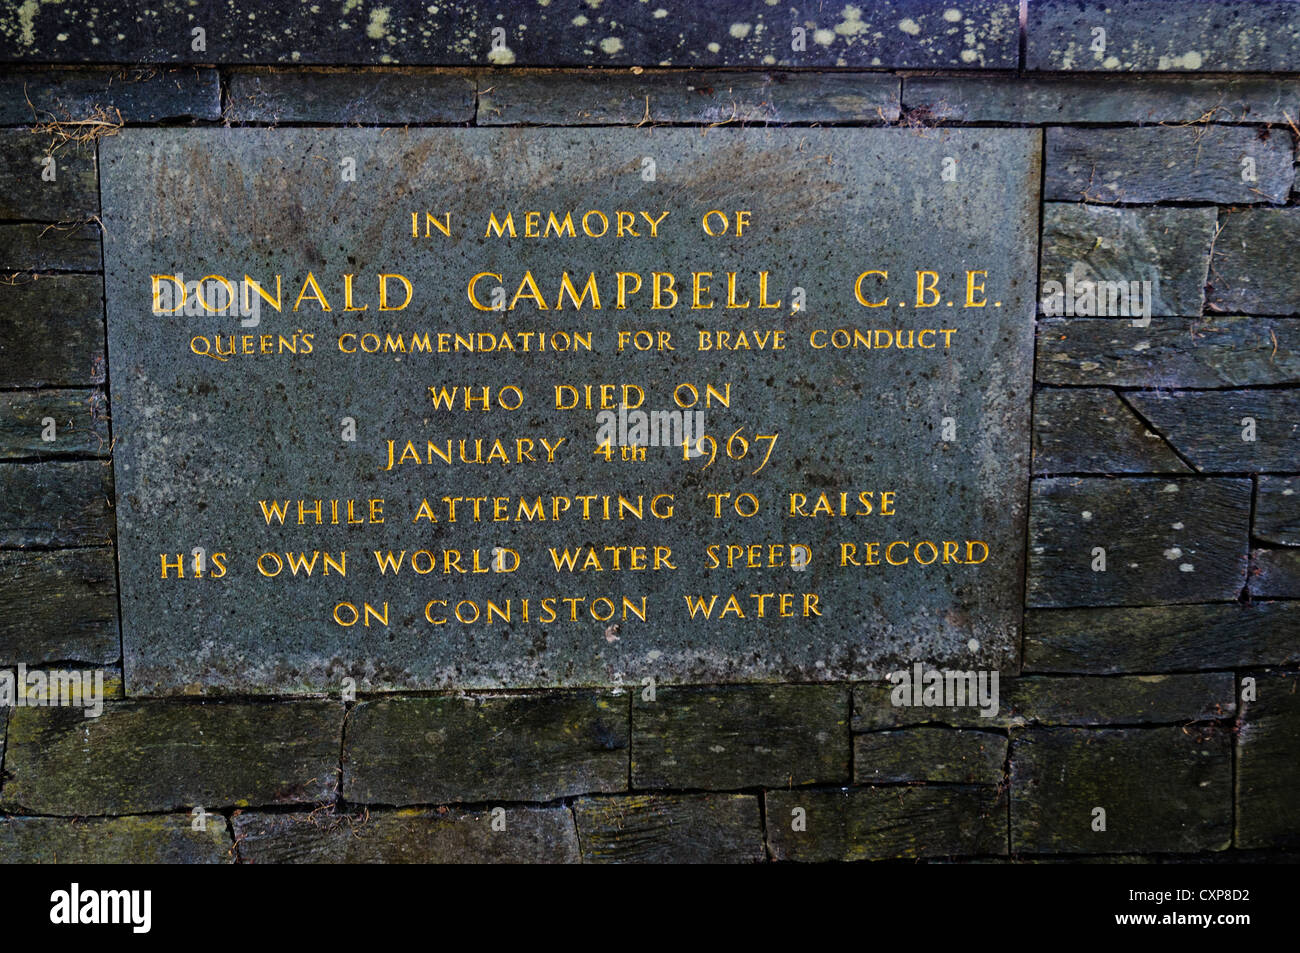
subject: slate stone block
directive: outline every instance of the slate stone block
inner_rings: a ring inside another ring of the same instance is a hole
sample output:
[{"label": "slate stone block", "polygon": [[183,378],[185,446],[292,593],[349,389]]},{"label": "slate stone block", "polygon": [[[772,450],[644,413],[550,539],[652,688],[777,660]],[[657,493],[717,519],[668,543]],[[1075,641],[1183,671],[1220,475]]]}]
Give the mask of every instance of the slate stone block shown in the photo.
[{"label": "slate stone block", "polygon": [[1035,474],[1066,473],[1191,473],[1191,468],[1181,461],[1160,435],[1149,430],[1114,391],[1099,389],[1079,389],[1057,390],[1040,389],[1035,393],[1033,466]]},{"label": "slate stone block", "polygon": [[1033,610],[1026,614],[1024,670],[1105,674],[1120,673],[1224,669],[1293,663],[1300,659],[1300,605],[1286,602],[1228,603],[1222,604],[1091,609]]},{"label": "slate stone block", "polygon": [[[1026,68],[1031,70],[1200,71],[1212,72],[1290,70],[1300,55],[1300,16],[1290,2],[1236,0],[1037,0],[1029,4],[1026,32]],[[1104,31],[1104,45],[1095,49],[1099,29]]]},{"label": "slate stone block", "polygon": [[[68,67],[8,70],[0,77],[0,125],[31,125],[56,121],[78,121],[102,114],[127,123],[149,123],[181,119],[215,120],[221,118],[219,77],[216,69],[197,67],[176,69]],[[67,54],[52,58],[67,61]],[[138,62],[136,57],[126,58]]]},{"label": "slate stone block", "polygon": [[573,806],[584,863],[754,863],[766,860],[759,798],[752,795],[698,794],[690,795],[639,795],[579,799]]},{"label": "slate stone block", "polygon": [[1205,202],[1227,204],[1285,204],[1294,180],[1294,144],[1287,133],[1270,134],[1255,128],[1209,124],[1108,129],[1050,127],[1046,134],[1044,197],[1050,200],[1137,204],[1165,201]]},{"label": "slate stone block", "polygon": [[1207,292],[1207,308],[1216,311],[1271,315],[1294,315],[1300,311],[1300,285],[1293,278],[1300,263],[1300,209],[1241,209],[1223,212],[1211,262],[1210,287]]},{"label": "slate stone block", "polygon": [[99,214],[99,199],[95,144],[91,142],[59,142],[52,135],[24,130],[0,130],[0,219],[33,220],[43,222],[70,222],[86,220]]},{"label": "slate stone block", "polygon": [[854,736],[854,784],[871,784],[910,782],[931,782],[997,784],[1002,781],[1008,741],[1004,734],[939,727],[915,727],[894,731],[873,732]]},{"label": "slate stone block", "polygon": [[849,693],[845,686],[770,686],[658,687],[654,701],[644,700],[639,693],[634,696],[632,715],[632,783],[635,788],[693,788],[726,789],[762,786],[792,786],[848,780],[849,774]]},{"label": "slate stone block", "polygon": [[[352,816],[323,811],[308,813],[235,812],[232,821],[241,862],[254,864],[379,863],[460,864],[493,863],[574,863],[580,858],[572,814],[567,807],[511,806],[494,818],[492,810],[465,811],[456,809],[371,811]],[[503,830],[493,830],[494,820],[505,825]]]},{"label": "slate stone block", "polygon": [[14,284],[0,284],[0,322],[7,330],[0,344],[0,384],[9,387],[61,386],[86,386],[105,382],[105,356],[103,280],[99,275],[59,275],[16,279]]},{"label": "slate stone block", "polygon": [[65,455],[110,456],[110,441],[107,397],[101,389],[77,390],[50,389],[30,392],[8,391],[0,399],[0,459],[11,458],[55,457]]},{"label": "slate stone block", "polygon": [[[1119,317],[1111,302],[1124,302],[1121,292],[1128,291],[1128,318],[1150,315],[1200,315],[1216,224],[1216,210],[1195,208],[1109,208],[1071,203],[1049,202],[1044,204],[1040,278],[1040,308],[1050,316]],[[1055,312],[1048,311],[1051,302],[1048,281],[1061,286]],[[1089,305],[1083,295],[1089,282],[1096,296],[1096,305]],[[1070,294],[1073,290],[1069,311],[1063,295]]]},{"label": "slate stone block", "polygon": [[224,817],[218,814],[209,817],[203,830],[192,830],[193,819],[189,814],[134,816],[107,818],[11,817],[0,818],[0,863],[13,864],[216,864],[232,862],[232,845]]},{"label": "slate stone block", "polygon": [[1300,549],[1256,549],[1252,555],[1252,567],[1250,584],[1251,594],[1266,598],[1300,598]]},{"label": "slate stone block", "polygon": [[1042,384],[1160,388],[1211,388],[1300,383],[1300,323],[1286,320],[1222,316],[1196,322],[1178,318],[1152,318],[1149,327],[1134,327],[1130,321],[1105,318],[1051,318],[1039,320],[1036,378]]},{"label": "slate stone block", "polygon": [[1256,539],[1274,544],[1290,546],[1300,546],[1300,477],[1260,475],[1257,482],[1252,533]]},{"label": "slate stone block", "polygon": [[889,122],[899,117],[899,80],[891,75],[866,73],[738,72],[670,72],[648,71],[640,74],[597,72],[519,71],[483,76],[477,123],[481,125],[514,124],[636,124],[640,122],[716,124],[722,123]]},{"label": "slate stone block", "polygon": [[[1232,734],[1228,729],[1199,726],[1113,729],[1039,728],[1013,732],[1011,750],[1011,848],[1013,853],[1069,853],[1184,852],[1223,850],[1230,846],[1232,831]],[[1105,810],[1105,830],[1094,830],[1095,807]]]},{"label": "slate stone block", "polygon": [[88,548],[42,552],[0,552],[0,663],[36,665],[40,663],[71,660],[103,664],[115,661],[121,656],[117,622],[116,572],[112,548]]},{"label": "slate stone block", "polygon": [[628,696],[614,691],[583,691],[524,696],[392,698],[361,702],[349,714],[345,747],[343,796],[349,803],[402,805],[485,801],[490,799],[544,801],[586,793],[624,791],[628,782]]},{"label": "slate stone block", "polygon": [[68,226],[36,223],[0,224],[0,269],[11,271],[99,271],[101,267],[100,229],[93,223],[81,223]]},{"label": "slate stone block", "polygon": [[1127,395],[1126,399],[1186,459],[1202,473],[1232,473],[1294,470],[1300,460],[1300,390],[1269,389],[1138,393]]},{"label": "slate stone block", "polygon": [[1232,717],[1236,712],[1234,675],[1230,672],[1190,674],[1095,677],[1024,677],[1010,681],[1007,692],[1009,707],[1022,722],[1048,725],[1101,726],[1191,722],[1217,720]]},{"label": "slate stone block", "polygon": [[334,68],[317,68],[302,70],[236,70],[229,75],[225,119],[236,122],[392,125],[471,122],[475,115],[476,84],[474,78],[461,73],[421,69],[391,69],[365,70]]},{"label": "slate stone block", "polygon": [[1300,800],[1296,796],[1300,778],[1300,675],[1278,672],[1254,675],[1256,699],[1243,701],[1241,725],[1237,738],[1236,813],[1235,846],[1242,848],[1262,848],[1294,842],[1300,837]]},{"label": "slate stone block", "polygon": [[110,703],[99,718],[87,718],[79,707],[18,707],[11,712],[4,766],[8,777],[0,794],[0,808],[8,812],[67,816],[127,814],[170,811],[199,806],[211,811],[226,807],[315,804],[334,797],[343,709],[338,703],[305,700],[292,703],[244,702],[198,704],[133,700]]},{"label": "slate stone block", "polygon": [[103,546],[111,543],[114,532],[112,472],[107,461],[78,461],[74,462],[0,463],[0,547],[48,547]]},{"label": "slate stone block", "polygon": [[[964,786],[960,785],[844,788],[836,790],[776,790],[765,792],[768,845],[773,859],[812,862],[934,858],[979,855],[1004,855],[1007,851],[1007,797],[991,785]],[[797,809],[803,811],[804,830],[794,830]]]},{"label": "slate stone block", "polygon": [[[1240,479],[1118,479],[1063,477],[1034,480],[1032,487],[1029,545],[1031,551],[1026,603],[1031,607],[1066,607],[1092,605],[1146,605],[1235,599],[1245,583],[1249,527],[1251,481]],[[1101,567],[1099,549],[1104,550],[1105,570]]]}]

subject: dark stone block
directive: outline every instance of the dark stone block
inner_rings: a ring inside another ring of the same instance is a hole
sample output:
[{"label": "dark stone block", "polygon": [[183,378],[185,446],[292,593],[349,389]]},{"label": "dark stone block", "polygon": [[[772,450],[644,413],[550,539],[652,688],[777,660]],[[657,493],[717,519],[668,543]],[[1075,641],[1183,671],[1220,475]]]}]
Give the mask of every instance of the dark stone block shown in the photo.
[{"label": "dark stone block", "polygon": [[618,797],[580,799],[573,805],[584,863],[755,863],[766,859],[758,798],[751,795],[700,794],[696,795],[633,795]]},{"label": "dark stone block", "polygon": [[1258,477],[1252,533],[1255,538],[1273,544],[1292,546],[1300,546],[1300,476],[1263,476]]},{"label": "dark stone block", "polygon": [[6,329],[5,339],[0,342],[0,384],[9,387],[62,386],[81,386],[104,383],[105,377],[105,357],[103,281],[99,275],[65,275],[22,279],[13,284],[0,284],[0,322]]},{"label": "dark stone block", "polygon": [[1296,842],[1300,837],[1300,799],[1295,795],[1300,786],[1300,677],[1293,673],[1253,674],[1255,699],[1243,701],[1241,725],[1237,738],[1236,815],[1235,846],[1243,848],[1261,848]]},{"label": "dark stone block", "polygon": [[[1091,202],[1146,203],[1164,201],[1194,201],[1227,204],[1285,204],[1293,184],[1295,152],[1291,136],[1282,131],[1271,135],[1254,128],[1210,124],[1110,129],[1051,127],[1046,132],[1044,198],[1049,199]],[[1243,179],[1249,171],[1246,160],[1253,166],[1253,179]]]},{"label": "dark stone block", "polygon": [[[100,116],[129,123],[148,123],[180,119],[218,120],[221,116],[220,90],[217,70],[209,68],[160,69],[155,67],[127,68],[71,68],[10,69],[0,75],[0,126],[75,121]],[[50,58],[67,61],[67,52]],[[123,59],[138,62],[139,57],[130,56]]]},{"label": "dark stone block", "polygon": [[[768,844],[773,859],[812,862],[932,858],[971,855],[1004,855],[1007,851],[1007,811],[1005,795],[992,785],[964,786],[946,785],[848,788],[837,790],[774,790],[765,793]],[[793,830],[796,809],[802,810],[807,829]]]},{"label": "dark stone block", "polygon": [[[110,456],[110,442],[107,398],[102,390],[51,390],[26,392],[6,392],[0,402],[0,458],[52,457],[71,454],[106,457]],[[54,422],[51,430],[47,420]]]},{"label": "dark stone block", "polygon": [[1033,465],[1035,474],[1086,472],[1097,473],[1190,473],[1192,469],[1181,461],[1160,436],[1147,428],[1115,392],[1108,390],[1080,389],[1054,390],[1040,389],[1035,394]]},{"label": "dark stone block", "polygon": [[1133,608],[1037,610],[1026,613],[1025,671],[1075,672],[1100,674],[1224,669],[1300,662],[1300,603],[1277,602],[1233,603],[1213,605],[1155,606]]},{"label": "dark stone block", "polygon": [[[1029,5],[1026,32],[1026,68],[1031,70],[1182,71],[1289,71],[1300,57],[1300,11],[1288,0],[1034,0]],[[1098,30],[1104,30],[1104,45],[1097,50]]]},{"label": "dark stone block", "polygon": [[1105,318],[1044,319],[1039,322],[1036,378],[1043,384],[1163,388],[1209,388],[1300,383],[1300,322],[1244,317],[1216,317],[1202,321],[1153,317],[1148,327],[1134,327],[1130,321]]},{"label": "dark stone block", "polygon": [[1203,473],[1231,473],[1294,470],[1300,460],[1300,390],[1278,389],[1139,393],[1127,395],[1128,402],[1186,459]]},{"label": "dark stone block", "polygon": [[1004,734],[937,727],[915,727],[894,731],[873,732],[854,736],[854,784],[909,782],[933,782],[999,784],[1003,779],[1003,769],[1007,751],[1007,739]]},{"label": "dark stone block", "polygon": [[476,84],[474,78],[461,73],[415,69],[354,70],[337,68],[282,71],[235,70],[229,77],[226,119],[234,122],[392,125],[471,122],[475,115]]},{"label": "dark stone block", "polygon": [[225,818],[218,813],[207,817],[201,830],[192,829],[195,819],[188,814],[114,817],[109,818],[0,817],[0,862],[8,864],[217,864],[231,862],[232,849]]},{"label": "dark stone block", "polygon": [[117,584],[113,550],[104,547],[43,552],[0,552],[0,663],[34,665],[46,662],[74,660],[102,664],[116,661],[120,656],[117,616]]},{"label": "dark stone block", "polygon": [[659,687],[654,702],[635,695],[632,713],[632,783],[635,788],[697,788],[724,789],[763,786],[789,786],[849,780],[849,698],[846,686],[779,686]]},{"label": "dark stone block", "polygon": [[[91,142],[61,141],[49,134],[20,130],[0,130],[0,219],[34,220],[44,222],[70,222],[86,220],[99,214],[99,199],[95,144]],[[42,177],[52,173],[53,181]]]},{"label": "dark stone block", "polygon": [[[1116,479],[1063,477],[1035,480],[1032,485],[1027,602],[1030,607],[1065,607],[1091,605],[1144,605],[1236,599],[1246,581],[1251,483],[1243,479]],[[1105,570],[1093,570],[1101,555],[1093,551],[1104,548]]]},{"label": "dark stone block", "polygon": [[[1200,315],[1218,213],[1213,209],[1177,208],[1111,208],[1071,203],[1045,202],[1040,271],[1040,306],[1045,312],[1049,306],[1048,281],[1060,284],[1061,302],[1054,316],[1118,317],[1114,304],[1124,304],[1123,292],[1129,293],[1126,318],[1150,315]],[[1088,282],[1097,296],[1094,306],[1079,297]],[[1072,310],[1063,310],[1068,289],[1073,289]],[[1150,282],[1149,286],[1137,285],[1138,295],[1134,295],[1132,282]]]},{"label": "dark stone block", "polygon": [[1259,314],[1295,315],[1300,312],[1300,283],[1295,281],[1296,268],[1300,266],[1300,209],[1242,209],[1224,212],[1212,259],[1210,285],[1207,291],[1207,308],[1214,311]]},{"label": "dark stone block", "polygon": [[1020,721],[1026,723],[1085,726],[1178,723],[1224,719],[1235,715],[1235,679],[1229,671],[1216,673],[1098,677],[1023,677],[1008,683],[1009,706]]},{"label": "dark stone block", "polygon": [[[1232,818],[1232,731],[1208,726],[1117,729],[1043,728],[1012,732],[1011,832],[1013,852],[1079,853],[1178,852],[1221,850],[1230,847]],[[1105,810],[1105,830],[1093,830],[1095,807]]]},{"label": "dark stone block", "polygon": [[999,672],[998,709],[985,716],[985,709],[973,704],[954,706],[894,705],[893,700],[894,685],[886,679],[876,683],[865,683],[854,686],[853,701],[852,730],[856,732],[887,730],[922,725],[940,725],[965,728],[990,729],[1002,728],[1018,723],[1005,700],[1007,691],[1014,679],[1004,679]]},{"label": "dark stone block", "polygon": [[80,708],[17,707],[11,713],[4,767],[8,777],[0,794],[0,809],[10,812],[69,816],[158,812],[201,806],[210,811],[230,806],[312,804],[334,797],[343,708],[335,702],[300,701],[289,704],[255,702],[202,704],[129,701],[109,703],[99,718],[87,718]]},{"label": "dark stone block", "polygon": [[636,124],[643,121],[699,124],[893,121],[899,117],[899,79],[885,74],[788,73],[650,72],[640,73],[523,71],[483,76],[477,123],[481,125],[512,124]]},{"label": "dark stone block", "polygon": [[345,744],[344,797],[349,802],[399,805],[485,801],[490,799],[543,801],[585,793],[626,791],[628,775],[628,697],[612,691],[554,693],[549,695],[397,698],[361,702],[349,715]]},{"label": "dark stone block", "polygon": [[[310,814],[236,812],[232,821],[241,862],[258,864],[375,863],[465,864],[478,863],[570,863],[578,861],[578,844],[572,815],[566,807],[510,806],[494,817],[492,810],[466,811],[449,809],[364,812],[354,817],[321,810]],[[505,826],[494,831],[493,822]]]},{"label": "dark stone block", "polygon": [[68,226],[34,223],[0,224],[0,269],[12,271],[99,271],[101,267],[101,248],[99,227],[92,223],[81,223]]},{"label": "dark stone block", "polygon": [[1253,552],[1250,588],[1253,595],[1265,598],[1300,598],[1300,549],[1258,549]]},{"label": "dark stone block", "polygon": [[108,462],[79,461],[74,462],[22,463],[0,463],[0,547],[11,548],[65,546],[102,546],[110,544],[114,533],[112,472]]}]

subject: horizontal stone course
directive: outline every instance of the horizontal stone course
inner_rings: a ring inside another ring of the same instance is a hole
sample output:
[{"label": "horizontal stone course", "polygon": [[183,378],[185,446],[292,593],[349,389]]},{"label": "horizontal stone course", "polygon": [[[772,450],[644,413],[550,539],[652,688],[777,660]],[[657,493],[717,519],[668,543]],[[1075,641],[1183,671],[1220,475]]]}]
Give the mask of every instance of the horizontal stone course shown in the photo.
[{"label": "horizontal stone course", "polygon": [[1300,783],[1300,677],[1292,671],[1252,675],[1254,698],[1243,698],[1241,724],[1237,739],[1236,809],[1235,846],[1242,848],[1259,848],[1295,842],[1300,830],[1300,800],[1295,796]]},{"label": "horizontal stone course", "polygon": [[0,811],[69,816],[130,814],[169,811],[201,806],[210,811],[232,806],[316,804],[334,797],[343,709],[339,704],[325,701],[188,703],[149,701],[109,702],[100,718],[88,718],[80,707],[19,707],[11,712],[4,765],[7,778],[0,792]]},{"label": "horizontal stone course", "polygon": [[628,782],[628,697],[619,691],[607,690],[524,695],[410,697],[362,701],[349,713],[344,752],[343,797],[351,804],[416,805],[490,800],[545,801],[579,794],[626,791]]},{"label": "horizontal stone course", "polygon": [[101,269],[101,248],[99,226],[89,222],[66,225],[31,223],[0,224],[0,270],[13,271],[97,271]]},{"label": "horizontal stone course", "polygon": [[483,76],[479,95],[478,124],[573,124],[693,123],[698,124],[836,122],[887,122],[899,118],[899,79],[891,75],[868,73],[671,72],[647,71],[640,74],[593,72],[518,71]]},{"label": "horizontal stone course", "polygon": [[1220,604],[1151,606],[1136,608],[1035,609],[1025,613],[1024,670],[1102,674],[1223,669],[1300,662],[1300,602],[1233,602]]},{"label": "horizontal stone course", "polygon": [[99,197],[95,146],[93,142],[61,141],[59,137],[48,133],[14,129],[0,129],[0,219],[30,220],[44,222],[78,222],[87,220],[99,214]]},{"label": "horizontal stone course", "polygon": [[0,548],[104,546],[111,543],[114,532],[112,471],[107,461],[79,461],[75,462],[0,463]]},{"label": "horizontal stone course", "polygon": [[937,727],[914,727],[907,729],[860,734],[854,737],[854,784],[871,784],[910,782],[932,782],[997,784],[1002,781],[1008,741],[1004,734]]},{"label": "horizontal stone course", "polygon": [[1045,136],[1044,199],[1082,202],[1140,204],[1165,201],[1201,202],[1244,205],[1286,203],[1294,180],[1295,146],[1289,133],[1215,124],[1103,129],[1049,127]]},{"label": "horizontal stone course", "polygon": [[297,70],[236,70],[229,74],[224,119],[235,122],[392,125],[471,122],[475,115],[476,82],[473,76],[445,71],[417,69],[392,69],[362,70],[317,68]]},{"label": "horizontal stone course", "polygon": [[120,655],[117,612],[117,583],[113,549],[107,548],[90,548],[39,552],[0,551],[0,664],[24,663],[30,666],[53,661],[77,661],[103,664],[116,661]]},{"label": "horizontal stone course", "polygon": [[1295,470],[1300,460],[1300,390],[1269,389],[1139,393],[1128,394],[1125,399],[1160,432],[1178,452],[1202,473],[1230,473]]},{"label": "horizontal stone course", "polygon": [[635,695],[632,712],[632,783],[634,788],[682,788],[733,789],[762,786],[792,786],[849,780],[849,692],[844,686],[762,685],[704,687],[658,687],[653,701]]},{"label": "horizontal stone course", "polygon": [[[1026,602],[1029,607],[1065,607],[1095,605],[1149,605],[1236,599],[1246,580],[1251,484],[1249,479],[1060,477],[1035,480],[1031,487],[1028,576]],[[1101,567],[1099,549],[1104,550],[1105,568]]]},{"label": "horizontal stone course", "polygon": [[20,276],[11,284],[0,283],[0,324],[6,328],[6,335],[0,342],[0,386],[12,387],[63,386],[86,386],[105,383],[106,375],[103,282],[99,275]]},{"label": "horizontal stone course", "polygon": [[220,90],[218,72],[213,68],[191,67],[177,69],[72,67],[5,70],[0,76],[0,125],[32,125],[41,123],[77,121],[97,118],[110,122],[146,123],[182,119],[213,120],[220,118]]},{"label": "horizontal stone course", "polygon": [[569,863],[578,861],[578,847],[572,814],[567,807],[509,807],[495,814],[492,810],[422,809],[365,812],[357,815],[341,815],[328,811],[285,813],[236,812],[232,820],[240,862],[259,864],[341,863]]},{"label": "horizontal stone course", "polygon": [[[1036,728],[1013,732],[1011,748],[1011,837],[1013,853],[1063,853],[1186,852],[1220,850],[1230,847],[1232,832],[1232,738],[1230,730],[1210,726],[1103,729],[1079,728]],[[1093,827],[1100,819],[1094,809],[1104,809],[1104,830]]]},{"label": "horizontal stone course", "polygon": [[1300,55],[1300,14],[1290,2],[1247,0],[1034,0],[1028,4],[1025,65],[1028,70],[1183,71],[1291,71]]},{"label": "horizontal stone course", "polygon": [[[894,786],[768,791],[764,794],[768,844],[772,859],[811,862],[936,858],[953,856],[1000,855],[1007,853],[1007,812],[1005,795],[992,785],[942,785],[934,786]],[[805,829],[793,829],[801,821]]]},{"label": "horizontal stone course", "polygon": [[229,863],[232,858],[232,844],[224,816],[217,814],[209,815],[198,830],[194,829],[195,820],[190,814],[134,816],[110,818],[0,817],[0,864],[206,864]]},{"label": "horizontal stone course", "polygon": [[579,799],[573,806],[584,863],[755,863],[766,859],[758,796],[733,794],[639,795]]},{"label": "horizontal stone course", "polygon": [[76,455],[108,457],[110,450],[108,403],[104,390],[49,389],[31,392],[7,392],[0,400],[3,414],[0,418],[0,458],[25,458]]},{"label": "horizontal stone course", "polygon": [[1036,378],[1040,384],[1161,388],[1217,388],[1300,383],[1300,321],[1236,316],[1213,316],[1203,321],[1178,318],[1152,318],[1148,327],[1135,327],[1130,320],[1105,318],[1048,318],[1039,321]]},{"label": "horizontal stone course", "polygon": [[1188,473],[1194,472],[1174,452],[1160,435],[1148,429],[1115,392],[1109,390],[1072,388],[1063,390],[1040,389],[1035,395],[1033,421],[1033,473],[1038,474],[1065,473]]}]

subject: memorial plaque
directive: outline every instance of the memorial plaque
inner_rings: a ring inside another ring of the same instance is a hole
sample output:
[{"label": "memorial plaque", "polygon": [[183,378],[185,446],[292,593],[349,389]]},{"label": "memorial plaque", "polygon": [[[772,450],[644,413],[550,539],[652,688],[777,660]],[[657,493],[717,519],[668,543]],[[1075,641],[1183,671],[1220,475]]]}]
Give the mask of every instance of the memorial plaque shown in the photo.
[{"label": "memorial plaque", "polygon": [[1039,132],[1015,129],[166,129],[128,130],[100,144],[124,655],[128,690],[138,694],[334,691],[350,676],[361,690],[832,680],[876,677],[917,660],[964,668],[1015,668],[1020,642],[1040,151]]}]

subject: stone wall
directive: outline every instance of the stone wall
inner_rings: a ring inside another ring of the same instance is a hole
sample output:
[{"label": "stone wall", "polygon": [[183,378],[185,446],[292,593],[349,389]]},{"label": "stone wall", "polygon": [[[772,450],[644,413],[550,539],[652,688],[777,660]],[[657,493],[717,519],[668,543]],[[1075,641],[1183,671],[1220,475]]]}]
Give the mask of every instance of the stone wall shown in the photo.
[{"label": "stone wall", "polygon": [[[1300,839],[1300,287],[1300,212],[1294,193],[1300,97],[1300,63],[1300,5],[1268,2],[1030,2],[1023,26],[1015,2],[890,0],[829,16],[726,0],[701,17],[638,2],[449,5],[352,3],[339,17],[241,0],[211,24],[174,0],[90,18],[76,2],[0,15],[0,321],[0,666],[108,668],[113,699],[98,720],[66,708],[0,708],[0,861],[511,861],[977,859],[1239,860],[1288,857]],[[951,125],[1034,126],[1044,137],[1040,280],[1151,281],[1151,318],[1039,315],[1033,407],[1033,458],[1021,672],[1003,672],[1000,713],[891,707],[886,684],[661,686],[651,701],[638,688],[317,698],[130,698],[121,681],[112,480],[97,161],[98,143],[122,125],[901,125],[924,137]],[[45,418],[57,421],[58,439],[42,440]],[[195,830],[194,807],[213,813]]]}]

